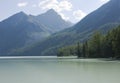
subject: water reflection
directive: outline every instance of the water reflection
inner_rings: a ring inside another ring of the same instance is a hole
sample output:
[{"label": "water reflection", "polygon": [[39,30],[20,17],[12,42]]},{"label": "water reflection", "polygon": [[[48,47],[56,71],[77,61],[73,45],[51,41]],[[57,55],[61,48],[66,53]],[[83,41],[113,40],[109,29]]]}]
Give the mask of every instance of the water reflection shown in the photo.
[{"label": "water reflection", "polygon": [[119,76],[120,78],[120,63],[118,62],[113,62],[97,60],[88,59],[84,60],[74,59],[61,59],[53,58],[49,59],[39,58],[29,58],[23,59],[24,58],[20,59],[0,59],[0,83],[119,83],[120,81]]}]

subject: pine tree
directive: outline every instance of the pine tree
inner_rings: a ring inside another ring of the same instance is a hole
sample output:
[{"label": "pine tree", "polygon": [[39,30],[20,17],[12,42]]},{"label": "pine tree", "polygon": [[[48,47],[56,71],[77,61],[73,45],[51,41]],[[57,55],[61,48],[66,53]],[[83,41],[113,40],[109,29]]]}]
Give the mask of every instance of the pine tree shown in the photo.
[{"label": "pine tree", "polygon": [[77,48],[77,55],[79,59],[81,56],[80,45],[80,43],[78,41]]},{"label": "pine tree", "polygon": [[101,43],[102,41],[101,40],[103,36],[100,32],[96,32],[90,40],[89,43],[89,45],[90,57],[97,58],[101,57]]},{"label": "pine tree", "polygon": [[120,27],[118,28],[114,30],[113,29],[112,36],[113,34],[113,39],[112,43],[114,52],[115,52],[115,56],[116,58],[120,58]]}]

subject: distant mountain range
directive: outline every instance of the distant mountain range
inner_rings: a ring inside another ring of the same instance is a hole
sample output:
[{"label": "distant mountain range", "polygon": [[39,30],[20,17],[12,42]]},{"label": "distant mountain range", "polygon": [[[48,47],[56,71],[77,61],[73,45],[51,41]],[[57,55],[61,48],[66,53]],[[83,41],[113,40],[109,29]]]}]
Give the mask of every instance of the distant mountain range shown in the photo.
[{"label": "distant mountain range", "polygon": [[45,38],[56,32],[60,31],[69,27],[72,26],[72,23],[66,21],[62,19],[60,15],[55,11],[52,9],[48,10],[47,12],[37,16],[29,15],[25,14],[24,12],[20,12],[6,19],[1,22],[0,23],[0,55],[8,55],[8,54],[13,52],[17,49],[19,49],[33,44],[34,43],[44,40]]},{"label": "distant mountain range", "polygon": [[103,31],[101,32],[105,33],[110,30],[114,27],[119,25],[120,23],[120,0],[110,0],[109,2],[104,5],[88,15],[83,19],[75,25],[72,27],[59,32],[54,34],[45,40],[41,42],[35,44],[27,48],[25,48],[20,51],[16,51],[15,55],[16,54],[21,55],[44,55],[42,56],[48,55],[52,55],[56,54],[57,49],[63,46],[74,44],[78,42],[83,42],[91,37],[92,34],[96,31]]}]

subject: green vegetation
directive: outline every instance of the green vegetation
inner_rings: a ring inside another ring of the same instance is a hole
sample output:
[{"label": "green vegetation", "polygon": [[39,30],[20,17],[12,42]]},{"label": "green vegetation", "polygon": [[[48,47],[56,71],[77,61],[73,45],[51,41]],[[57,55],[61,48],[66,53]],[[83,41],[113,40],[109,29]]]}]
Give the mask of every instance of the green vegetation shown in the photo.
[{"label": "green vegetation", "polygon": [[77,52],[78,49],[76,45],[70,45],[72,46],[67,46],[62,48],[57,51],[59,51],[57,55],[60,56],[71,56],[69,55],[74,56],[78,55]]},{"label": "green vegetation", "polygon": [[105,35],[101,34],[100,32],[96,32],[92,37],[92,38],[80,44],[81,43],[78,43],[75,45],[64,47],[59,49],[58,52],[58,56],[67,56],[72,55],[76,56],[77,55],[79,59],[80,57],[87,58],[120,58],[120,26],[110,31]]}]

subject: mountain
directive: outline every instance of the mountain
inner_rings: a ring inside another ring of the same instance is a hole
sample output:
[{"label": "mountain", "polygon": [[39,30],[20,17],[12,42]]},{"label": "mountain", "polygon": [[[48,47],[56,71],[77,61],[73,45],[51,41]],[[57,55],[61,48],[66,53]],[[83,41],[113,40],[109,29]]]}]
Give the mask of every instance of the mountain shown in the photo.
[{"label": "mountain", "polygon": [[53,31],[52,30],[53,33],[56,32],[60,31],[73,25],[72,24],[72,23],[69,22],[62,19],[62,18],[57,12],[52,9],[48,10],[46,13],[36,16],[36,20],[37,18],[40,22],[41,23],[47,26],[48,27],[50,27]]},{"label": "mountain", "polygon": [[[28,15],[23,12],[20,12],[6,19],[1,22],[0,23],[0,41],[1,39],[0,44],[0,55],[8,55],[8,54],[13,52],[17,49],[23,48],[39,41],[41,41],[48,37],[49,36],[57,31],[59,31],[63,29],[68,27],[69,26],[68,22],[64,21],[54,10],[49,10],[49,11],[41,15],[36,16]],[[63,23],[64,27],[65,28],[62,28],[58,27],[53,24],[46,23],[48,22],[53,20],[51,19],[54,18],[54,22],[55,24],[59,24],[58,26],[62,25]],[[51,18],[48,18],[49,17],[53,17]],[[46,16],[47,14],[47,17]],[[46,25],[47,24],[49,25]],[[50,27],[51,26],[53,27]]]},{"label": "mountain", "polygon": [[29,16],[22,12],[18,13],[1,22],[0,25],[0,41],[1,39],[0,44],[0,54],[2,55],[6,55],[6,53],[7,53],[16,49],[16,48],[20,48],[30,44],[31,43],[35,42],[39,40],[49,36],[50,34],[48,29],[46,29],[46,27],[34,20],[29,17]]},{"label": "mountain", "polygon": [[63,46],[74,44],[78,42],[83,42],[91,37],[95,31],[103,31],[105,33],[111,29],[115,26],[118,26],[120,23],[120,0],[110,0],[109,2],[105,4],[101,7],[94,11],[88,15],[83,19],[75,25],[72,27],[54,34],[48,38],[44,41],[38,43],[34,45],[31,46],[33,47],[29,47],[21,50],[21,52],[15,52],[22,55],[52,55],[56,54],[57,49]]}]

